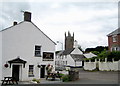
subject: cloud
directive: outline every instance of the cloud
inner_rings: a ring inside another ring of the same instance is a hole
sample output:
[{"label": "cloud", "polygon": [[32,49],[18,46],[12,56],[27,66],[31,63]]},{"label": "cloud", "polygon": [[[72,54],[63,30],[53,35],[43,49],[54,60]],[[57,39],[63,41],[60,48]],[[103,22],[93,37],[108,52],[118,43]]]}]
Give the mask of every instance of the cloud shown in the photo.
[{"label": "cloud", "polygon": [[[95,47],[99,45],[107,46],[107,37],[106,35],[110,32],[114,30],[112,29],[117,29],[118,14],[117,3],[97,3],[98,2],[91,3],[93,2],[83,3],[84,2],[77,3],[73,2],[75,3],[61,3],[54,9],[58,9],[57,10],[56,12],[53,8],[48,8],[51,10],[45,10],[48,12],[46,17],[44,18],[43,19],[41,23],[43,25],[46,27],[46,31],[45,32],[49,30],[48,34],[54,39],[56,40],[58,37],[58,41],[59,40],[63,39],[63,43],[64,41],[64,32],[69,30],[70,31],[75,32],[75,39],[77,39],[81,45],[82,47],[83,45],[84,49],[87,47]],[[57,33],[54,34],[54,36],[49,34],[49,32],[53,33],[51,32],[60,32],[59,37]],[[62,38],[59,38],[60,37]]]},{"label": "cloud", "polygon": [[[104,2],[103,1],[95,2],[87,1],[89,2],[83,2],[75,0],[69,1],[66,0],[58,2],[56,1],[43,1],[43,0],[39,2],[30,1],[29,3],[27,2],[12,2],[10,3],[6,2],[2,3],[2,7],[0,7],[0,8],[2,11],[2,15],[0,15],[0,23],[4,24],[3,25],[3,27],[7,27],[11,25],[11,21],[13,22],[14,20],[21,21],[23,20],[23,14],[19,11],[24,10],[28,10],[32,12],[32,21],[46,34],[54,41],[60,41],[64,43],[64,33],[69,30],[70,32],[74,32],[75,34],[75,38],[84,49],[88,47],[94,47],[100,45],[107,45],[107,37],[106,35],[110,32],[111,32],[115,29],[117,29],[118,13],[118,4],[112,0]],[[6,25],[6,21],[7,19],[7,23]]]},{"label": "cloud", "polygon": [[30,8],[29,3],[25,2],[1,2],[0,5],[0,12],[1,10],[0,19],[0,23],[2,27],[0,28],[5,28],[10,26],[11,24],[12,26],[12,22],[16,20],[17,21],[22,21],[23,19],[22,20],[23,16],[23,13],[20,11],[24,10],[22,11],[30,10]]}]

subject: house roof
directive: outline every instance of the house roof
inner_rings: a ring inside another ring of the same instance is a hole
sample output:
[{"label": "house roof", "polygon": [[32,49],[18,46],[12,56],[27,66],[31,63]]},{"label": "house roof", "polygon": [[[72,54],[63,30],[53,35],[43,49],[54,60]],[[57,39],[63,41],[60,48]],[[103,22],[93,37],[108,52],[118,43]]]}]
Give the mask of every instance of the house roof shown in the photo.
[{"label": "house roof", "polygon": [[67,55],[71,53],[75,48],[71,48],[63,51],[63,55]]},{"label": "house roof", "polygon": [[107,35],[108,36],[116,35],[120,34],[120,26],[119,28]]},{"label": "house roof", "polygon": [[90,52],[91,53],[87,53],[83,54],[86,58],[91,58],[96,56],[98,56],[94,54]]},{"label": "house roof", "polygon": [[[50,40],[56,45],[56,43],[49,38],[45,33],[42,32],[44,31],[42,31],[41,31],[32,21],[28,23],[31,23],[40,31],[49,39]],[[16,25],[11,26],[0,31],[1,32],[6,30],[11,29],[11,28],[21,24],[25,22],[29,22],[27,21],[23,21],[21,22]]]},{"label": "house roof", "polygon": [[[69,49],[57,52],[56,54],[59,55],[66,55],[71,54],[71,52],[76,48],[69,48]],[[83,52],[80,47],[79,49],[78,47],[79,50]]]},{"label": "house roof", "polygon": [[83,61],[84,57],[85,59],[84,55],[75,54],[71,54],[71,57],[76,61]]}]

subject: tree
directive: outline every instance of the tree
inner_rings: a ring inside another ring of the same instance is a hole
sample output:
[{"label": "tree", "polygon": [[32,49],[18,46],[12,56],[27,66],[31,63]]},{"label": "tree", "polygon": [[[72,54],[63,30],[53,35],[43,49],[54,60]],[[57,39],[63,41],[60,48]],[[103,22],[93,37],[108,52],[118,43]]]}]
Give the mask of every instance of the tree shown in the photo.
[{"label": "tree", "polygon": [[105,50],[108,50],[108,47],[106,46],[98,46],[95,48],[86,48],[85,52],[91,52],[96,51],[100,53]]}]

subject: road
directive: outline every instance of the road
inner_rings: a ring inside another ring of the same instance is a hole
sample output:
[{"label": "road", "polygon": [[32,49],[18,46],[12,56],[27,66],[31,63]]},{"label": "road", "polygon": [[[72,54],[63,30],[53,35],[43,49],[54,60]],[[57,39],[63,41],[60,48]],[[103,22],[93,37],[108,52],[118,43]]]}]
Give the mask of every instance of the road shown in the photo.
[{"label": "road", "polygon": [[115,72],[109,71],[111,72],[104,71],[106,72],[98,71],[91,72],[89,71],[85,71],[82,69],[78,70],[80,71],[79,77],[81,78],[77,81],[72,82],[68,82],[68,83],[81,84],[118,84],[120,78],[117,76],[120,76],[120,74],[117,73],[119,72]]}]

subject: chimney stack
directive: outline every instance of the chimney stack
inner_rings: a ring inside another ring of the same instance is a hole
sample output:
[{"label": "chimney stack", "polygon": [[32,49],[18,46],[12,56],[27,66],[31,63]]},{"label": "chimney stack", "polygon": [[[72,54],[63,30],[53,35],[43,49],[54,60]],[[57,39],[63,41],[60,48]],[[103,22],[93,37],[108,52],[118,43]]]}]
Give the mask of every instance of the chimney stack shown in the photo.
[{"label": "chimney stack", "polygon": [[13,26],[17,25],[17,22],[15,20],[13,23]]},{"label": "chimney stack", "polygon": [[26,11],[24,13],[24,21],[32,22],[31,21],[31,13]]}]

